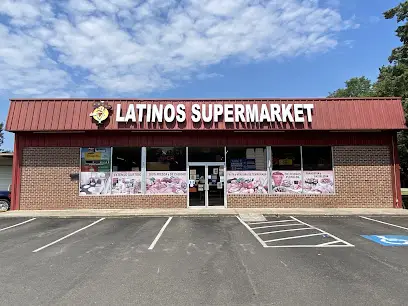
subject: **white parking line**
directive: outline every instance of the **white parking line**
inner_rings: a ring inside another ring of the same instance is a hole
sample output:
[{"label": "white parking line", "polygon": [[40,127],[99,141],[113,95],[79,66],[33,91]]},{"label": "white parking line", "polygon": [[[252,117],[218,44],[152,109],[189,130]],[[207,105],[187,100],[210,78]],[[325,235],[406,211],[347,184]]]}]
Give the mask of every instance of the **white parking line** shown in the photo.
[{"label": "white parking line", "polygon": [[86,229],[106,219],[104,218],[102,218],[98,220],[78,230],[63,237],[55,241],[37,249],[33,251],[35,253],[44,249],[61,241],[71,236],[76,234],[77,233]]},{"label": "white parking line", "polygon": [[300,219],[294,218],[296,217],[291,216],[292,219],[297,221],[305,225],[313,228],[339,241],[343,243],[348,246],[355,246],[337,237],[336,236],[329,233],[316,227],[299,220]]},{"label": "white parking line", "polygon": [[266,247],[266,243],[252,230],[250,226],[245,223],[238,215],[237,217],[238,219],[250,232],[261,244],[264,247]]},{"label": "white parking line", "polygon": [[268,232],[256,233],[259,235],[271,234],[275,233],[288,232],[304,230],[309,230],[314,228],[299,228],[283,230],[280,230]]},{"label": "white parking line", "polygon": [[337,241],[334,241],[323,243],[316,246],[322,247],[320,246],[326,246],[335,244],[341,242],[339,241],[335,240]]},{"label": "white parking line", "polygon": [[267,242],[265,243],[271,242],[287,240],[295,239],[299,238],[308,237],[324,235],[324,233],[313,233],[315,234],[311,234],[295,236],[280,238],[269,240],[264,241]]},{"label": "white parking line", "polygon": [[4,231],[11,228],[17,227],[17,226],[25,224],[32,221],[36,219],[37,218],[33,218],[28,220],[27,220],[23,222],[10,226],[0,229],[0,233],[2,231]]},{"label": "white parking line", "polygon": [[250,228],[254,230],[256,229],[271,228],[275,227],[279,227],[294,226],[298,226],[303,224],[295,223],[293,224],[284,224],[276,225],[266,226],[256,227]]},{"label": "white parking line", "polygon": [[169,217],[165,224],[163,226],[158,234],[148,249],[148,250],[152,250],[155,246],[157,242],[163,233],[165,229],[168,225],[172,219],[174,217]]},{"label": "white parking line", "polygon": [[364,216],[360,216],[360,218],[361,218],[372,221],[384,224],[395,227],[400,228],[406,230],[408,230],[408,228],[401,226],[393,224],[378,220],[370,218]]},{"label": "white parking line", "polygon": [[[323,248],[336,247],[353,247],[355,246],[321,229],[306,223],[290,215],[291,219],[287,220],[266,221],[258,222],[251,222],[247,223],[237,216],[238,219],[250,232],[261,244],[265,248],[314,248],[319,247]],[[323,242],[325,243],[305,245],[303,244],[281,245],[269,245],[269,243],[288,240],[292,240],[300,238],[314,237],[315,236],[331,237],[335,241]],[[264,240],[262,235],[283,233],[288,232],[303,231],[314,230],[309,234],[295,236],[277,237],[271,240]],[[263,229],[266,228],[271,228],[271,231],[261,232],[256,232],[255,229]],[[279,227],[286,227],[288,228],[272,230],[272,228],[277,228]],[[256,225],[268,224],[264,226],[256,226]],[[252,227],[249,225],[254,225],[257,227]],[[295,226],[299,226],[301,227],[292,228]],[[272,224],[274,223],[281,223],[279,224]],[[294,223],[288,223],[290,222],[296,222]]]},{"label": "white parking line", "polygon": [[323,248],[327,248],[342,247],[342,248],[347,247],[355,247],[352,245],[330,245],[326,246],[312,245],[276,245],[268,246],[270,245],[264,247],[267,248],[315,248],[319,247]]},{"label": "white parking line", "polygon": [[248,222],[249,225],[263,224],[276,223],[290,222],[294,220],[288,219],[286,220],[270,221],[253,222]]}]

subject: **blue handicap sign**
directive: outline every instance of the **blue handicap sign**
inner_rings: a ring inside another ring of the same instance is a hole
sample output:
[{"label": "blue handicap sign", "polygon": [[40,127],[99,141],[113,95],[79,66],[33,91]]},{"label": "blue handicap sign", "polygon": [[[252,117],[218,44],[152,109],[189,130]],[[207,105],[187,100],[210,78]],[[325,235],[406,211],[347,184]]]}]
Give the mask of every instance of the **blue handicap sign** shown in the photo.
[{"label": "blue handicap sign", "polygon": [[408,246],[408,236],[398,235],[361,235],[361,236],[374,242],[380,244],[384,246]]}]

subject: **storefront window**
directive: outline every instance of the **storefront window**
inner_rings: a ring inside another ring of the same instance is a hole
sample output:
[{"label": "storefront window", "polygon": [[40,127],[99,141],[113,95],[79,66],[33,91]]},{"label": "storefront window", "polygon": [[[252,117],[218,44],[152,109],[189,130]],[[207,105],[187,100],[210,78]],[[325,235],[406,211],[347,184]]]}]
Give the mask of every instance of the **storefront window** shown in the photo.
[{"label": "storefront window", "polygon": [[272,193],[285,194],[294,194],[302,192],[302,182],[301,147],[272,147],[272,168],[271,177]]},{"label": "storefront window", "polygon": [[303,166],[303,170],[332,170],[333,166],[332,165],[332,152],[330,146],[320,147],[314,147],[302,146]]},{"label": "storefront window", "polygon": [[112,162],[112,171],[117,172],[117,171],[121,172],[126,171],[141,171],[141,147],[134,148],[136,147],[113,147]]},{"label": "storefront window", "polygon": [[331,147],[308,147],[304,146],[306,147],[302,147],[303,163],[303,192],[307,194],[330,194],[334,193],[334,176],[332,160],[332,154]]},{"label": "storefront window", "polygon": [[266,147],[227,147],[227,170],[240,171],[255,170],[262,171],[266,171],[267,167],[266,158]]},{"label": "storefront window", "polygon": [[[225,174],[227,194],[301,194],[334,194],[334,176],[332,156],[332,148],[328,146],[312,146],[296,147],[271,147],[271,163],[268,163],[266,155],[269,148],[261,147],[226,147],[226,171],[221,170],[217,174],[222,182]],[[100,147],[98,148],[81,148],[80,173],[80,195],[86,196],[93,195],[130,195],[141,194],[144,189],[146,194],[188,194],[188,184],[185,147],[154,147],[146,148],[146,178],[142,182],[142,147],[118,147],[114,148]],[[225,148],[197,148],[189,148],[189,162],[224,162]]]},{"label": "storefront window", "polygon": [[146,194],[187,194],[187,183],[186,160],[186,147],[151,147],[147,148],[146,165]]},{"label": "storefront window", "polygon": [[111,148],[81,148],[81,163],[80,186],[80,195],[103,195],[110,194],[111,190]]},{"label": "storefront window", "polygon": [[146,171],[186,171],[186,147],[148,147],[147,150],[146,163]]},{"label": "storefront window", "polygon": [[268,194],[268,182],[266,158],[266,147],[227,147],[227,194],[244,194],[248,195],[255,194]]},{"label": "storefront window", "polygon": [[112,155],[112,194],[117,195],[135,194],[139,194],[142,192],[141,171],[141,148],[129,147],[114,147]]},{"label": "storefront window", "polygon": [[189,162],[224,162],[225,160],[225,148],[223,147],[189,147],[188,150],[188,154],[189,154],[188,158]]},{"label": "storefront window", "polygon": [[301,170],[301,158],[300,147],[272,147],[272,157],[273,163],[272,168],[275,170]]}]

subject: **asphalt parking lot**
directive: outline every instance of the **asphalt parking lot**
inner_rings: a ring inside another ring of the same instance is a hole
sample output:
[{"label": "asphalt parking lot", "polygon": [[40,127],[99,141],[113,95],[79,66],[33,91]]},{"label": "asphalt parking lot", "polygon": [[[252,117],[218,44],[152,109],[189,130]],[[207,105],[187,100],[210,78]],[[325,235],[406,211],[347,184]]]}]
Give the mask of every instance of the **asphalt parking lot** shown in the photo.
[{"label": "asphalt parking lot", "polygon": [[0,305],[13,305],[133,304],[142,305],[351,305],[406,305],[408,273],[408,246],[384,246],[360,235],[408,235],[408,217],[374,217],[367,219],[358,216],[348,217],[265,216],[265,221],[245,221],[236,217],[195,217],[74,218],[0,219]]}]

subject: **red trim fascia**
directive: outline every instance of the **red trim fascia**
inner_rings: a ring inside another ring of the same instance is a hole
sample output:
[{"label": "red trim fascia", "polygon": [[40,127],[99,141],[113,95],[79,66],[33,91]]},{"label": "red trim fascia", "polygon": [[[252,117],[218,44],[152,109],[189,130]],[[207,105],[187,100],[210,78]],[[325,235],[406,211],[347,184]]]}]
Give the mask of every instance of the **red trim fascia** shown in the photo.
[{"label": "red trim fascia", "polygon": [[180,99],[176,98],[100,98],[96,97],[90,98],[79,98],[54,98],[50,99],[44,98],[15,98],[9,99],[11,102],[16,101],[28,101],[26,102],[35,101],[85,101],[83,102],[101,101],[166,101],[180,102],[197,101],[229,101],[233,102],[238,101],[301,101],[321,101],[344,100],[401,100],[401,97],[353,97],[331,98],[323,98],[319,97],[313,98],[309,97],[303,98],[295,98],[291,97],[285,98],[262,98],[258,97],[236,98],[181,98]]},{"label": "red trim fascia", "polygon": [[11,210],[19,210],[20,208],[20,197],[21,175],[21,169],[22,153],[22,149],[20,144],[21,138],[18,134],[15,138],[14,151],[13,164],[12,171],[12,175],[11,198]]},{"label": "red trim fascia", "polygon": [[214,132],[163,132],[151,133],[143,132],[137,133],[110,131],[107,131],[102,134],[97,132],[77,133],[16,133],[20,138],[20,148],[27,147],[48,147],[57,146],[72,147],[119,146],[213,146],[245,146],[254,145],[265,146],[269,145],[274,146],[323,145],[339,146],[344,145],[384,145],[391,146],[392,135],[396,132],[364,133],[347,133],[311,132],[292,132],[270,133],[255,132],[249,133],[239,133],[222,131]]},{"label": "red trim fascia", "polygon": [[392,136],[391,153],[392,151],[392,179],[394,206],[394,208],[402,208],[402,194],[401,190],[400,171],[400,163],[398,151],[397,137],[397,133]]}]

